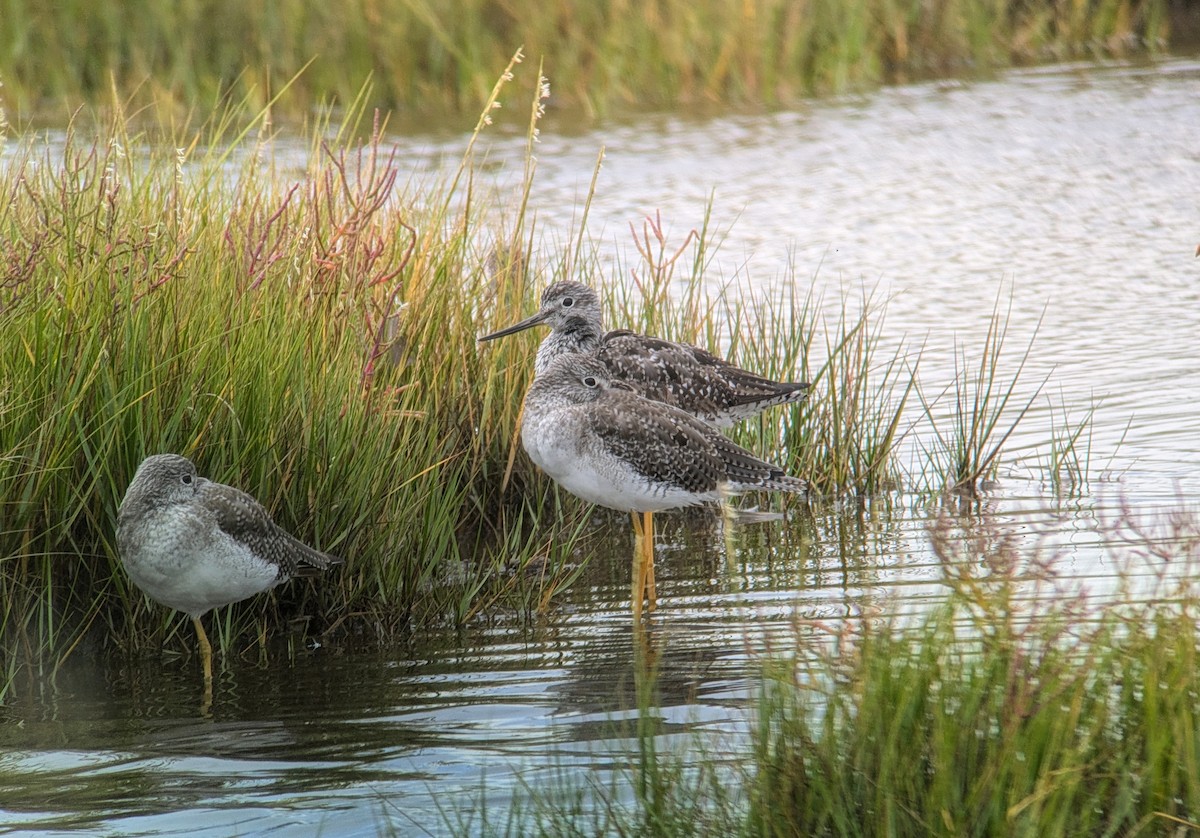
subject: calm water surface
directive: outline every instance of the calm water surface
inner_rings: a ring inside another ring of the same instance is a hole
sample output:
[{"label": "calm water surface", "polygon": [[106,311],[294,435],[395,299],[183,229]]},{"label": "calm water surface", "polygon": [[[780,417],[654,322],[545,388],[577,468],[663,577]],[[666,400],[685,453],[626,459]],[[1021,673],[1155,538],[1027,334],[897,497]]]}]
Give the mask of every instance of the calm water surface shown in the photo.
[{"label": "calm water surface", "polygon": [[[787,282],[813,288],[831,310],[868,289],[888,301],[883,332],[889,350],[921,351],[921,381],[933,393],[952,378],[956,345],[975,358],[997,298],[1011,306],[1011,361],[1037,332],[1022,386],[1028,397],[1047,374],[1050,381],[1010,446],[999,481],[974,511],[1047,553],[1063,578],[1101,594],[1112,588],[1111,526],[1122,503],[1144,517],[1190,504],[1200,485],[1200,259],[1200,62],[1178,58],[1152,66],[1069,66],[1009,73],[995,82],[917,84],[788,113],[695,120],[665,115],[582,134],[543,128],[535,203],[542,232],[553,241],[568,236],[601,146],[607,151],[589,227],[619,281],[633,263],[629,226],[658,211],[675,241],[700,224],[710,198],[716,220],[734,219],[709,275],[753,284],[762,293],[778,293]],[[361,835],[475,832],[463,812],[482,808],[500,824],[514,795],[583,781],[627,783],[643,672],[656,667],[651,718],[664,746],[728,754],[743,746],[756,663],[765,648],[787,650],[794,617],[832,622],[876,610],[917,611],[941,593],[926,528],[933,509],[903,494],[861,511],[823,511],[739,530],[731,547],[711,521],[662,517],[659,610],[644,638],[634,638],[628,614],[629,529],[626,518],[600,513],[584,548],[587,572],[536,625],[504,619],[386,649],[273,650],[265,666],[246,655],[221,675],[209,717],[202,716],[195,662],[168,658],[103,669],[78,653],[70,669],[22,689],[0,719],[0,833]],[[1042,444],[1066,412],[1077,422],[1094,404],[1088,484],[1070,498],[1055,497],[1046,480]],[[398,139],[418,178],[461,155],[464,139]],[[499,183],[518,181],[522,140],[499,138],[488,152]]]}]

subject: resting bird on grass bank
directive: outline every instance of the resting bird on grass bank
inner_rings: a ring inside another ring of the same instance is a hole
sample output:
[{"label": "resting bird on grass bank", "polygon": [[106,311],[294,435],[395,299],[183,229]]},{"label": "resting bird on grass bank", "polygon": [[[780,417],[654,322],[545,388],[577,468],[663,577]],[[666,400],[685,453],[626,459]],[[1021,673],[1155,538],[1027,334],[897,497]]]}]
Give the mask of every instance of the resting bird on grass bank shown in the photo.
[{"label": "resting bird on grass bank", "polygon": [[314,575],[342,560],[309,547],[274,524],[266,510],[250,495],[238,489],[199,477],[192,461],[174,454],[148,456],[139,466],[121,504],[118,515],[117,544],[121,559],[132,581],[154,601],[190,615],[200,644],[206,685],[212,685],[212,650],[200,618],[207,611],[259,594],[295,576]]},{"label": "resting bird on grass bank", "polygon": [[608,379],[625,382],[637,393],[649,399],[673,405],[718,427],[727,427],[776,405],[800,402],[805,398],[811,385],[798,382],[776,382],[740,368],[700,348],[638,334],[627,330],[605,331],[602,326],[600,301],[595,291],[577,282],[555,282],[544,291],[538,313],[513,325],[479,338],[486,342],[545,323],[553,328],[538,348],[534,375],[541,375],[559,355],[577,353],[593,355],[604,364]]},{"label": "resting bird on grass bank", "polygon": [[730,441],[715,428],[676,407],[642,397],[622,382],[612,380],[607,365],[592,355],[568,354],[556,358],[535,378],[526,395],[521,433],[524,448],[532,460],[564,489],[589,502],[632,513],[640,550],[633,581],[633,608],[638,616],[646,594],[654,608],[653,555],[653,512],[721,500],[731,494],[755,489],[803,493],[807,484]]}]

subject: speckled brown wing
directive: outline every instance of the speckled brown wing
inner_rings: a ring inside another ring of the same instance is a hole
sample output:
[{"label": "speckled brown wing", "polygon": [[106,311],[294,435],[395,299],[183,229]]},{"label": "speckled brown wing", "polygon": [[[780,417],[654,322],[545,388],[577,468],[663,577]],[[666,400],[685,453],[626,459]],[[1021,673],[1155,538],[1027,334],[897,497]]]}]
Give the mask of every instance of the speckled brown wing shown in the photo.
[{"label": "speckled brown wing", "polygon": [[802,400],[810,387],[805,383],[776,382],[736,366],[700,348],[637,334],[626,330],[615,330],[606,334],[596,353],[615,378],[631,382],[644,397],[677,406],[709,421],[720,420],[728,421],[751,416],[772,405]]},{"label": "speckled brown wing", "polygon": [[610,453],[627,462],[640,474],[653,481],[700,494],[716,491],[721,483],[729,482],[736,488],[760,488],[803,492],[804,482],[788,476],[778,467],[756,457],[692,415],[671,406],[652,401],[622,390],[613,389],[597,401],[591,415],[591,428]]},{"label": "speckled brown wing", "polygon": [[204,507],[212,512],[220,529],[235,539],[245,544],[258,556],[279,566],[281,579],[299,576],[314,575],[332,565],[341,563],[341,559],[315,550],[292,536],[273,522],[265,508],[250,495],[236,488],[205,480],[198,490],[203,497]]},{"label": "speckled brown wing", "polygon": [[668,405],[648,400],[624,389],[612,389],[594,403],[589,415],[589,427],[610,454],[625,462],[639,474],[651,481],[698,494],[713,492],[726,478],[720,456],[709,439],[707,427],[700,420]]},{"label": "speckled brown wing", "polygon": [[718,432],[713,431],[711,440],[721,460],[728,480],[733,484],[766,488],[782,488],[781,482],[787,477],[782,469],[755,456],[750,452],[734,443]]}]

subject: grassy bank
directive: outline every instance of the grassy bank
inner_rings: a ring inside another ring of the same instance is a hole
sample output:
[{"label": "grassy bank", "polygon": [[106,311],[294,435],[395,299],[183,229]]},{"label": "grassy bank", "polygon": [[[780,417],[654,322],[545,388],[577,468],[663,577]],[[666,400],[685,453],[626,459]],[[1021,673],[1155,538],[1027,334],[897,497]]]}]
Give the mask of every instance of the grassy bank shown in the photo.
[{"label": "grassy bank", "polygon": [[[1200,523],[1194,509],[1178,509],[1148,523],[1124,516],[1108,522],[1116,591],[1101,598],[1055,579],[1051,557],[1020,549],[1022,539],[981,518],[944,513],[932,530],[948,595],[945,605],[919,618],[796,623],[793,648],[774,648],[764,653],[761,693],[751,701],[750,733],[733,744],[697,732],[667,744],[664,727],[679,726],[652,706],[616,735],[636,743],[629,767],[587,784],[565,774],[556,788],[527,789],[516,814],[471,834],[503,835],[774,836],[1183,836],[1200,831],[1200,683],[1196,626],[1200,597],[1195,581],[1200,552]],[[652,693],[654,673],[646,671],[643,692]]]},{"label": "grassy bank", "polygon": [[[647,219],[619,272],[635,281],[613,286],[586,234],[586,205],[571,243],[546,249],[524,207],[537,178],[531,155],[523,194],[497,196],[478,186],[469,138],[461,166],[436,183],[404,184],[404,165],[380,140],[380,128],[358,114],[314,131],[308,164],[279,171],[266,124],[234,113],[212,119],[198,135],[137,135],[121,120],[61,142],[9,141],[11,153],[0,175],[0,234],[7,243],[0,284],[0,650],[9,677],[24,660],[60,661],[83,644],[131,650],[187,643],[175,634],[184,622],[132,589],[114,551],[116,510],[139,461],[167,450],[194,458],[202,474],[254,493],[287,530],[348,562],[318,582],[303,580],[220,613],[214,632],[221,647],[277,632],[299,613],[312,620],[307,630],[385,637],[414,626],[465,621],[496,608],[526,614],[543,607],[579,570],[573,547],[588,508],[553,488],[520,451],[516,433],[522,396],[530,380],[536,333],[479,346],[477,336],[526,316],[546,283],[568,277],[599,288],[611,322],[720,349],[731,359],[778,378],[812,380],[815,392],[804,406],[774,411],[738,429],[737,439],[809,481],[816,499],[872,498],[902,485],[923,489],[961,488],[962,477],[937,447],[920,474],[902,473],[893,453],[910,420],[917,359],[880,351],[885,312],[872,300],[845,301],[839,312],[802,293],[803,277],[780,283],[784,296],[770,299],[709,277],[715,233],[707,226],[670,241],[658,219]],[[992,393],[1000,355],[991,335],[980,368],[964,372],[963,393],[988,388],[966,408],[979,416],[937,435],[941,444],[988,471],[1005,432],[995,410],[1016,379]],[[540,98],[527,111],[536,125]],[[372,135],[364,146],[346,138]]]},{"label": "grassy bank", "polygon": [[[224,611],[217,625],[218,643],[258,635],[262,617],[277,628],[298,611],[315,618],[314,633],[333,627],[383,635],[430,621],[465,620],[493,606],[530,612],[570,579],[572,538],[586,507],[554,491],[517,448],[518,411],[531,374],[533,335],[480,349],[476,336],[527,314],[548,277],[566,275],[604,287],[584,236],[567,252],[533,255],[533,219],[499,223],[498,197],[475,190],[469,155],[458,174],[421,188],[398,186],[402,166],[384,146],[315,143],[307,170],[286,177],[274,171],[269,138],[230,135],[229,120],[213,122],[193,141],[132,135],[123,121],[104,128],[100,139],[18,144],[0,175],[0,232],[6,244],[0,300],[0,642],[10,676],[19,659],[60,659],[85,641],[131,649],[163,644],[182,622],[132,589],[115,556],[116,508],[138,463],[148,454],[170,450],[194,458],[203,475],[250,490],[294,534],[350,561],[317,584],[298,581],[271,596]],[[647,255],[644,286],[609,298],[635,324],[652,315],[699,340],[716,312],[699,304],[707,242],[698,234],[685,243],[689,259],[670,266]],[[807,375],[806,343],[816,331],[810,318],[788,318],[789,329],[755,348]],[[819,461],[804,466],[823,492],[869,492],[873,483],[821,472]],[[765,428],[768,453],[782,457],[784,415]],[[682,301],[668,302],[668,282],[691,288]],[[792,444],[818,426],[797,420]],[[887,438],[871,454],[883,474]]]},{"label": "grassy bank", "polygon": [[[509,554],[550,556],[542,584],[552,589],[566,539],[554,526],[535,531],[529,513],[554,508],[545,483],[520,459],[505,496],[499,490],[526,373],[510,354],[483,360],[474,349],[481,309],[494,307],[494,293],[471,253],[478,209],[450,210],[449,195],[412,196],[395,197],[398,162],[377,146],[315,150],[309,171],[294,181],[271,172],[266,143],[223,136],[220,127],[190,150],[129,135],[117,124],[98,142],[69,139],[61,150],[34,145],[0,173],[3,237],[10,243],[0,290],[0,500],[3,505],[0,635],[7,650],[64,652],[91,628],[130,648],[162,639],[164,611],[144,614],[144,600],[120,572],[114,548],[115,511],[138,462],[148,453],[172,450],[195,458],[203,474],[253,492],[285,526],[309,542],[350,559],[347,571],[313,586],[292,585],[285,599],[315,598],[321,628],[356,614],[377,631],[468,614],[505,586],[525,587],[504,565]],[[251,629],[246,615],[224,626],[223,641]]]},{"label": "grassy bank", "polygon": [[334,5],[295,0],[256,4],[231,2],[175,3],[158,0],[106,3],[7,0],[0,15],[0,83],[12,119],[48,110],[60,118],[84,101],[171,104],[184,111],[211,109],[224,95],[261,104],[291,78],[300,76],[280,108],[304,116],[315,101],[351,102],[368,77],[373,83],[373,105],[396,111],[474,111],[489,92],[496,70],[519,45],[535,60],[544,60],[555,86],[555,104],[597,113],[622,108],[722,102],[771,106],[814,93],[855,89],[892,79],[962,71],[1050,58],[1089,57],[1157,47],[1170,35],[1169,6],[1164,0],[1086,0],[1078,3],[951,0],[915,4],[898,0],[749,0],[745,2],[669,0],[638,4],[617,0],[549,4],[525,0],[425,3],[412,0],[355,0]]}]

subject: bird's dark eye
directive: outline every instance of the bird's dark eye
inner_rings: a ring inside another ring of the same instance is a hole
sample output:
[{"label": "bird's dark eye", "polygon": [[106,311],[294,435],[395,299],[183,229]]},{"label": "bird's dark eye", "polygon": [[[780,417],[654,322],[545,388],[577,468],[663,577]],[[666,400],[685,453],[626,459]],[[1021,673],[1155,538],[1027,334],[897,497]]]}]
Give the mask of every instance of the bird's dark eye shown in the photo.
[{"label": "bird's dark eye", "polygon": [[189,474],[185,474],[180,478],[184,484],[190,485],[192,482],[192,476]]},{"label": "bird's dark eye", "polygon": [[573,297],[565,297],[562,301],[562,305],[565,309],[567,307],[571,307],[574,305],[574,301]]},{"label": "bird's dark eye", "polygon": [[587,376],[583,379],[583,383],[590,388],[595,388],[598,383],[596,378],[592,376]]}]

